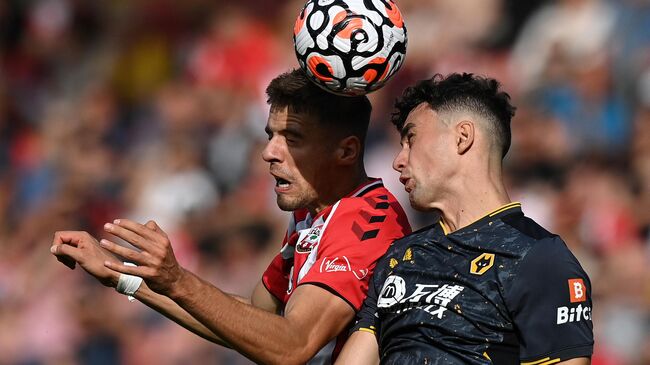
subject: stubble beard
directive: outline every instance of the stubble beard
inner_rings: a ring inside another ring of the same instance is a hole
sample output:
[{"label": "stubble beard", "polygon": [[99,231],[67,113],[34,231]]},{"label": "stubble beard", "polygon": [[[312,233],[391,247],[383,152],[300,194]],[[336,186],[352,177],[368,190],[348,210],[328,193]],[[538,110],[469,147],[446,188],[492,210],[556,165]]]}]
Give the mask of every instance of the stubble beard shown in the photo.
[{"label": "stubble beard", "polygon": [[425,212],[431,210],[428,206],[428,202],[422,191],[418,190],[417,186],[413,188],[409,194],[409,201],[412,208],[418,211]]},{"label": "stubble beard", "polygon": [[293,211],[301,209],[308,208],[310,200],[308,194],[302,193],[297,196],[290,196],[282,195],[278,194],[277,197],[276,202],[279,208],[283,211]]}]

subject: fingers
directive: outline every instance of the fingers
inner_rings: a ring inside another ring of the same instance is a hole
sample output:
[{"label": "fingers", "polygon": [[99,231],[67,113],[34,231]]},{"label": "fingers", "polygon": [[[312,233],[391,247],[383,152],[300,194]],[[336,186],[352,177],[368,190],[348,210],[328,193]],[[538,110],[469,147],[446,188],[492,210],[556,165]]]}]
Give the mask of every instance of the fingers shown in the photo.
[{"label": "fingers", "polygon": [[110,269],[120,273],[138,276],[143,278],[150,277],[150,275],[147,275],[147,269],[149,269],[145,267],[131,266],[127,266],[122,263],[116,262],[105,261],[104,266]]},{"label": "fingers", "polygon": [[86,239],[91,238],[86,232],[80,231],[59,231],[55,232],[52,244],[57,245],[66,244],[76,246],[83,240]]},{"label": "fingers", "polygon": [[110,252],[114,254],[118,255],[122,257],[128,261],[138,264],[143,264],[145,259],[142,253],[129,248],[118,245],[112,242],[105,239],[100,240],[100,246]]},{"label": "fingers", "polygon": [[158,233],[162,235],[166,236],[165,232],[159,227],[155,221],[151,220],[149,220],[145,225],[145,226]]},{"label": "fingers", "polygon": [[79,261],[82,257],[82,253],[78,248],[68,244],[56,244],[51,246],[50,250],[52,254],[54,254],[58,259],[69,267],[74,268],[74,263],[72,267],[68,264],[71,260],[73,263]]},{"label": "fingers", "polygon": [[153,244],[144,237],[137,233],[133,231],[123,227],[117,224],[107,223],[104,226],[105,231],[119,238],[120,238],[138,248],[145,251],[149,251],[153,248]]},{"label": "fingers", "polygon": [[[106,231],[120,238],[145,251],[149,251],[153,248],[152,244],[165,238],[164,233],[154,222],[148,221],[149,227],[127,219],[117,219],[112,223],[107,223],[104,227]],[[157,228],[160,232],[156,231]],[[152,225],[155,228],[151,228]]]},{"label": "fingers", "polygon": [[[116,219],[113,223],[129,230],[133,232],[138,234],[143,237],[150,240],[157,240],[161,238],[161,234],[157,231],[161,231],[154,221],[149,221],[147,222],[150,226],[143,225],[137,222],[127,219]],[[154,228],[150,228],[151,225]]]}]

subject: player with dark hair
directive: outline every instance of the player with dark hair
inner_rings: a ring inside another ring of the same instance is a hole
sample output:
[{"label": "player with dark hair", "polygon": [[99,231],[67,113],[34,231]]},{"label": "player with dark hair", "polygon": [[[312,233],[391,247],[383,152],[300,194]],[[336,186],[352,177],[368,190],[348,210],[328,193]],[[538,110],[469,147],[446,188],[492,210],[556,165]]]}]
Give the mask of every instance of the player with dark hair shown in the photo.
[{"label": "player with dark hair", "polygon": [[[280,252],[271,263],[249,299],[229,295],[181,267],[177,262],[167,235],[152,220],[143,225],[127,219],[119,219],[105,225],[105,231],[132,244],[138,251],[117,245],[107,240],[97,241],[86,232],[56,232],[50,251],[73,268],[75,262],[104,284],[136,298],[204,338],[233,348],[256,362],[277,364],[330,363],[340,350],[356,312],[362,305],[375,264],[394,240],[411,231],[407,219],[399,204],[379,179],[367,178],[363,163],[363,145],[372,107],[366,97],[343,97],[327,93],[310,82],[302,71],[294,70],[273,80],[266,91],[271,108],[266,128],[269,140],[262,154],[276,182],[277,205],[283,210],[293,212]],[[131,266],[118,261],[112,254],[118,255],[138,266]]]},{"label": "player with dark hair", "polygon": [[588,364],[593,348],[591,286],[589,278],[559,236],[550,233],[523,214],[519,203],[511,202],[502,180],[502,160],[510,146],[510,122],[515,110],[496,80],[467,74],[453,74],[445,78],[439,75],[408,88],[397,103],[393,121],[402,135],[402,149],[393,163],[414,207],[421,210],[433,210],[440,213],[440,220],[395,242],[378,264],[365,302],[352,333],[337,363],[344,364],[476,364]]}]

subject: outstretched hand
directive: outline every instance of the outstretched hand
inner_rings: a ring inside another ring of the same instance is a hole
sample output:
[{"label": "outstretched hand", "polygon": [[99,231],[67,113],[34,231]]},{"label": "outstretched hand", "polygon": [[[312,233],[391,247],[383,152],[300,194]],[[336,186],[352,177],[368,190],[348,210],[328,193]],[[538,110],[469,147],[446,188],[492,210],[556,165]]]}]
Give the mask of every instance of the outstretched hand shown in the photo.
[{"label": "outstretched hand", "polygon": [[136,267],[127,266],[119,262],[108,260],[103,264],[108,268],[121,273],[139,276],[144,279],[148,287],[159,294],[168,295],[183,275],[184,271],[177,261],[167,234],[154,222],[150,221],[143,225],[127,219],[117,219],[112,223],[107,223],[104,227],[107,232],[128,242],[141,251],[120,246],[108,240],[102,239],[99,244],[107,250],[137,265]]},{"label": "outstretched hand", "polygon": [[106,267],[104,262],[110,262],[119,263],[118,259],[107,251],[102,249],[94,238],[86,232],[78,231],[59,231],[55,233],[50,250],[57,258],[61,262],[73,270],[77,262],[83,269],[96,278],[104,285],[111,287],[116,287],[119,277],[119,273]]}]

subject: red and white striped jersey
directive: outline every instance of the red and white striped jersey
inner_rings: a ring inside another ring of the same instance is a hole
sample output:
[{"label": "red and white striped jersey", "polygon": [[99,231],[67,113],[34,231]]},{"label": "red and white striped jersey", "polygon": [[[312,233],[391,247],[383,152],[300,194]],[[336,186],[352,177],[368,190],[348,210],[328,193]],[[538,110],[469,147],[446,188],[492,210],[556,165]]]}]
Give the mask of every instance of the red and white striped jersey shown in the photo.
[{"label": "red and white striped jersey", "polygon": [[[319,286],[340,297],[348,303],[355,311],[359,310],[367,293],[369,280],[373,273],[377,260],[382,257],[393,241],[411,232],[406,215],[397,200],[384,186],[380,179],[371,179],[331,206],[326,208],[313,217],[306,209],[294,211],[280,252],[273,260],[263,275],[263,283],[269,292],[286,304],[297,286],[307,284]],[[329,364],[335,359],[347,337],[347,329],[338,338],[320,351],[308,364]]]}]

